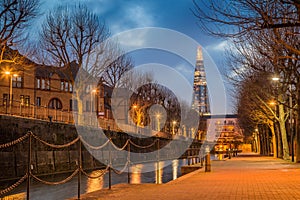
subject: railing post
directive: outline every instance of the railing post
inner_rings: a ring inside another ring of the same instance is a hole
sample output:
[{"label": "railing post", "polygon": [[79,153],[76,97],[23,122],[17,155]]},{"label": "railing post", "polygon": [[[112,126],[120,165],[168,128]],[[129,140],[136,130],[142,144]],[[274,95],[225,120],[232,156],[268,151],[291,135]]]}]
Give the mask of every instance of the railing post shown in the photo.
[{"label": "railing post", "polygon": [[79,169],[78,174],[78,200],[80,199],[81,182],[81,177],[82,161],[82,152],[81,145],[81,141],[79,138],[78,145],[78,171]]},{"label": "railing post", "polygon": [[156,176],[156,180],[157,178],[156,184],[159,184],[159,175],[160,177],[159,170],[159,158],[160,160],[159,155],[160,157],[159,152],[159,139],[157,139],[157,163]]},{"label": "railing post", "polygon": [[29,132],[28,147],[28,156],[27,171],[27,177],[28,175],[27,180],[27,200],[31,199],[30,198],[30,182],[31,166],[31,132]]},{"label": "railing post", "polygon": [[127,171],[128,179],[128,184],[130,184],[130,143],[128,143],[128,155],[129,153],[128,157],[128,161],[127,159],[128,165],[128,173]]},{"label": "railing post", "polygon": [[[111,163],[112,165],[111,160],[111,145],[112,139],[111,141],[111,137],[110,135],[109,141],[110,141],[109,148],[109,189],[111,189]],[[110,130],[109,133],[110,134]]]}]

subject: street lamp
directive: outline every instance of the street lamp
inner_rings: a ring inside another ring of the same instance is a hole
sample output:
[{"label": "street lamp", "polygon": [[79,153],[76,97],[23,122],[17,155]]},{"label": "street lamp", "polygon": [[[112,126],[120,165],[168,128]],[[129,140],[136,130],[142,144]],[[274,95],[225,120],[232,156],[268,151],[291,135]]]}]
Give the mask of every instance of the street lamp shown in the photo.
[{"label": "street lamp", "polygon": [[160,120],[160,114],[156,114],[157,124],[157,131],[160,131],[160,123],[159,118]]},{"label": "street lamp", "polygon": [[92,89],[94,90],[91,90],[91,94],[90,99],[91,97],[90,102],[91,102],[90,109],[90,110],[92,114],[93,108],[93,95],[95,94],[97,90],[96,89]]},{"label": "street lamp", "polygon": [[[294,162],[294,147],[293,142],[294,144],[293,137],[294,137],[293,134],[293,108],[292,91],[292,85],[293,84],[289,83],[289,107],[288,105],[289,109],[289,114],[290,122],[289,120],[290,128],[290,140],[291,150],[291,154],[292,162]],[[280,78],[278,77],[273,77],[272,80],[276,82],[280,81]]]},{"label": "street lamp", "polygon": [[9,106],[10,114],[12,114],[12,83],[13,77],[17,77],[19,75],[15,74],[11,74],[11,73],[12,72],[8,71],[3,72],[10,77],[10,82],[9,89],[10,87],[9,92]]}]

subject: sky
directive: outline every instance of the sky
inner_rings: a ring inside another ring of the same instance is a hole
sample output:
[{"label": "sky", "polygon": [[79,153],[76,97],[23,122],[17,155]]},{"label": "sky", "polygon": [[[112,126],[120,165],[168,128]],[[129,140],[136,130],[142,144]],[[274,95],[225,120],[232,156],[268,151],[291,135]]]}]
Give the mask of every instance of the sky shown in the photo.
[{"label": "sky", "polygon": [[[224,99],[216,96],[224,91],[223,86],[213,84],[220,83],[218,71],[225,71],[224,60],[224,51],[227,46],[227,42],[222,40],[211,37],[202,32],[197,23],[197,19],[193,14],[191,10],[194,6],[192,0],[101,0],[43,0],[41,8],[41,20],[45,13],[59,5],[73,5],[79,2],[85,4],[88,8],[102,19],[110,30],[112,36],[127,31],[138,28],[142,29],[148,27],[153,27],[176,31],[171,33],[176,39],[176,34],[182,34],[189,39],[193,40],[200,44],[205,52],[204,55],[204,61],[205,69],[207,73],[208,85],[210,92],[212,103],[214,100],[215,114],[233,113],[231,98],[228,91],[226,91],[227,97]],[[183,75],[189,82],[193,82],[193,67],[196,61],[196,51],[193,46],[191,55],[194,59],[191,64],[179,55],[159,50],[153,50],[144,48],[139,51],[135,51],[131,52],[135,65],[144,65],[148,63],[156,63],[169,66],[173,68]],[[124,39],[127,46],[129,41],[133,42],[135,45],[139,44],[143,47],[148,46],[147,35],[143,31],[143,34],[139,33],[131,35]],[[160,43],[164,43],[164,39],[169,37],[168,36],[158,39]],[[217,69],[213,69],[213,73],[207,68],[213,68],[215,63]],[[171,43],[180,47],[178,40]],[[179,86],[179,90],[188,91],[184,89]],[[225,88],[229,88],[229,84],[225,84]],[[170,80],[175,81],[169,76]],[[153,34],[157,34],[154,30]],[[217,94],[214,97],[213,93]],[[186,96],[184,93],[182,96]],[[224,106],[226,109],[224,112]]]}]

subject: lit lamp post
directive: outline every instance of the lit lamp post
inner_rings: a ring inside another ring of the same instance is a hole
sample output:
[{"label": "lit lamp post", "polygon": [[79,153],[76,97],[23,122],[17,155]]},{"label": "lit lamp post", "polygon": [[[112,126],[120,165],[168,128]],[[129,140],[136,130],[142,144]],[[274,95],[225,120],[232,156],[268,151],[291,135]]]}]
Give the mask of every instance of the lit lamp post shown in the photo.
[{"label": "lit lamp post", "polygon": [[96,91],[98,90],[94,89],[92,91],[91,89],[90,98],[90,111],[91,119],[90,117],[91,122],[91,126],[93,123],[93,119],[92,121],[93,117],[92,114],[93,116],[93,105],[94,107],[93,102],[93,97],[96,93]]},{"label": "lit lamp post", "polygon": [[[271,127],[272,136],[273,152],[273,157],[276,158],[277,158],[277,144],[275,132],[275,116],[272,122],[274,124]],[[276,103],[275,101],[271,101],[270,100],[269,105],[273,107],[274,106],[275,110],[274,108],[275,115],[276,113]]]},{"label": "lit lamp post", "polygon": [[91,97],[90,95],[91,100],[90,98],[91,106],[90,104],[91,114],[93,111],[93,97],[96,93],[96,91],[98,90],[95,89],[91,90]]},{"label": "lit lamp post", "polygon": [[156,115],[157,123],[157,131],[160,131],[160,114],[158,114]]},{"label": "lit lamp post", "polygon": [[177,122],[174,120],[172,123],[173,127],[172,125],[172,132],[174,136],[175,134],[175,126]]},{"label": "lit lamp post", "polygon": [[[292,86],[293,85],[289,84],[289,91],[290,89],[289,94],[289,114],[290,122],[289,120],[290,126],[290,137],[291,153],[291,157],[293,163],[294,161],[294,147],[293,142],[294,144],[293,137],[293,108],[291,107],[293,107],[292,103],[293,105],[292,98]],[[277,82],[281,79],[278,77],[273,77],[272,80],[276,82]],[[277,100],[278,102],[278,99]]]},{"label": "lit lamp post", "polygon": [[137,110],[138,106],[137,105],[133,105],[133,108],[135,113],[134,113],[136,116],[136,122],[134,122],[135,126],[135,131],[137,134],[138,124],[138,115]]},{"label": "lit lamp post", "polygon": [[9,89],[10,87],[9,92],[9,111],[11,115],[12,113],[12,81],[13,77],[17,77],[19,75],[15,74],[11,74],[11,72],[9,71],[5,71],[5,74],[9,76],[10,78],[10,82]]}]

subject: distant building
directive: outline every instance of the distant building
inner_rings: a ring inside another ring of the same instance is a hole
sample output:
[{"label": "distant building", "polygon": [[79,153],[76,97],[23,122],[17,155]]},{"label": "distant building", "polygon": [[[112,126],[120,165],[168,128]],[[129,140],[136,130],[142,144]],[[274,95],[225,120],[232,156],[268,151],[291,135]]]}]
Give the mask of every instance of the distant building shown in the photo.
[{"label": "distant building", "polygon": [[240,149],[240,144],[243,143],[244,136],[243,134],[243,130],[239,127],[238,122],[237,116],[235,115],[212,115],[207,118],[207,133],[206,137],[207,141],[211,142],[215,142],[215,151],[225,151],[229,149]]},{"label": "distant building", "polygon": [[206,77],[204,66],[202,50],[203,49],[199,46],[197,50],[197,56],[195,69],[194,76],[194,96],[193,107],[197,110],[198,110],[200,114],[205,115],[209,115],[210,113],[210,108],[208,92]]}]

